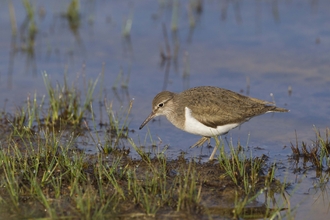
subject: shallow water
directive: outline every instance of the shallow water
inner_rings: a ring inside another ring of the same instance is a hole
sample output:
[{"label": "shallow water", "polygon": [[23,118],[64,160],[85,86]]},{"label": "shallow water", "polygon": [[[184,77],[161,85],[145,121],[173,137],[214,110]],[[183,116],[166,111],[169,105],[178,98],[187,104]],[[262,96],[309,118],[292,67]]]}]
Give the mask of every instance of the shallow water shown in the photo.
[{"label": "shallow water", "polygon": [[[115,110],[128,105],[129,101],[134,98],[130,127],[137,131],[130,135],[134,140],[144,142],[148,129],[161,150],[168,144],[168,156],[175,159],[182,150],[192,157],[203,155],[206,161],[212,149],[203,148],[190,150],[189,146],[196,142],[199,137],[180,131],[173,126],[164,118],[155,121],[139,132],[139,126],[151,110],[151,101],[156,94],[164,89],[179,92],[191,87],[206,85],[218,86],[272,102],[271,92],[277,105],[290,109],[290,113],[266,114],[252,119],[227,135],[227,140],[247,146],[252,146],[253,153],[269,155],[271,159],[286,163],[287,156],[291,154],[291,148],[282,148],[295,142],[297,133],[298,140],[310,142],[315,139],[314,126],[322,132],[329,125],[330,103],[330,47],[329,16],[330,4],[327,0],[311,1],[204,1],[201,13],[189,8],[192,1],[141,1],[137,2],[125,1],[81,1],[80,9],[81,15],[80,27],[73,29],[63,15],[67,8],[67,1],[33,1],[32,5],[37,14],[35,18],[38,32],[30,52],[20,49],[27,46],[27,29],[24,25],[26,14],[21,1],[13,1],[18,32],[16,37],[12,35],[8,4],[0,9],[0,54],[0,106],[10,113],[24,103],[27,96],[37,92],[39,98],[46,94],[41,73],[46,70],[53,82],[63,82],[63,76],[66,72],[69,82],[75,82],[77,77],[95,80],[101,71],[104,63],[105,77],[99,88],[103,88],[108,100],[113,101]],[[295,205],[304,200],[297,209],[297,219],[308,216],[322,218],[330,215],[328,205],[329,199],[319,206],[320,199],[309,190],[312,186],[314,173],[310,172],[292,198]],[[160,48],[165,48],[164,28],[165,27],[172,57],[163,64],[160,55]],[[123,25],[129,19],[133,20],[129,37],[123,37]],[[122,70],[124,81],[128,79],[127,89],[120,87],[122,82],[117,83],[116,78]],[[171,31],[173,11],[177,11],[177,31]],[[289,179],[296,185],[297,179],[287,171]],[[195,26],[189,24],[192,13]],[[111,89],[118,84],[117,95]],[[150,146],[149,137],[145,145]],[[84,85],[80,83],[82,90]]]}]

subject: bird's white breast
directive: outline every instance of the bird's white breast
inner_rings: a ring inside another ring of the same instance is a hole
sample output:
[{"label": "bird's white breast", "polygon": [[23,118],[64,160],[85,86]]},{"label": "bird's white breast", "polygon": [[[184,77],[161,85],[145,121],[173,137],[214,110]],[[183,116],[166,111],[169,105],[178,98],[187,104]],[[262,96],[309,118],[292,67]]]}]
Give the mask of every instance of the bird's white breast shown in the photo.
[{"label": "bird's white breast", "polygon": [[191,110],[187,107],[185,107],[185,117],[184,130],[187,132],[192,133],[198,135],[211,137],[213,136],[217,136],[226,133],[230,130],[238,126],[239,124],[240,123],[235,123],[219,126],[216,128],[209,127],[203,124],[194,118],[191,114]]}]

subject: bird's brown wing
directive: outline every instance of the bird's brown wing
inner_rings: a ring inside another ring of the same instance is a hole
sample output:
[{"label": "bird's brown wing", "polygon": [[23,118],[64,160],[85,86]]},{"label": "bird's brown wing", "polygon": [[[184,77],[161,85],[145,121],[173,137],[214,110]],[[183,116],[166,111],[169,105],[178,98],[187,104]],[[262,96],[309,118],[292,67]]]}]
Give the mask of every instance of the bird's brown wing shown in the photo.
[{"label": "bird's brown wing", "polygon": [[277,107],[267,105],[267,102],[257,99],[241,95],[232,91],[214,87],[199,87],[198,89],[194,89],[186,90],[184,96],[190,97],[185,99],[185,106],[191,109],[193,117],[200,122],[207,126],[215,128],[220,125],[235,123],[242,123],[252,117],[271,111]]}]

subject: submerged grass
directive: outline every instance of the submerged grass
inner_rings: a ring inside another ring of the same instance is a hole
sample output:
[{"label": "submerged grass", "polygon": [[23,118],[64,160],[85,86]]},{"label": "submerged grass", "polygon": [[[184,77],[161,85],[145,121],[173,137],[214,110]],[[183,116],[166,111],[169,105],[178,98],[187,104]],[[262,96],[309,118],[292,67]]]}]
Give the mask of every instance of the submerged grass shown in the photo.
[{"label": "submerged grass", "polygon": [[[181,156],[174,160],[168,160],[164,150],[153,155],[145,151],[129,137],[128,121],[133,102],[120,114],[114,114],[112,103],[103,102],[107,113],[108,122],[95,124],[92,99],[97,81],[90,82],[84,101],[79,91],[64,80],[64,85],[57,84],[53,86],[45,73],[44,80],[48,93],[48,97],[43,97],[39,103],[36,93],[32,98],[28,97],[26,104],[12,116],[7,113],[1,113],[0,162],[0,200],[2,217],[11,216],[18,218],[63,218],[86,219],[123,218],[210,218],[223,215],[228,218],[256,217],[282,216],[281,212],[287,203],[280,207],[272,205],[276,194],[280,195],[284,193],[285,186],[274,178],[275,166],[268,168],[263,158],[246,157],[244,153],[231,146],[229,156],[225,154],[223,146],[217,145],[220,149],[219,162],[200,163],[193,160],[188,160]],[[77,140],[83,135],[87,135],[101,152],[97,154],[87,154],[76,147]],[[119,144],[124,138],[142,159],[131,160],[128,148]],[[260,195],[265,195],[265,201],[258,203]],[[105,135],[100,136],[96,131],[101,128]]]},{"label": "submerged grass", "polygon": [[[330,162],[329,158],[330,154],[330,142],[329,138],[330,134],[330,130],[328,127],[325,132],[325,137],[323,138],[320,131],[314,128],[316,139],[311,145],[306,144],[308,143],[302,142],[300,146],[296,137],[296,143],[294,144],[291,143],[292,156],[291,159],[293,159],[297,165],[297,170],[295,171],[303,170],[309,167],[315,168],[319,177],[323,172],[329,175],[330,169]],[[302,166],[298,165],[302,162]]]},{"label": "submerged grass", "polygon": [[[329,186],[330,180],[330,142],[329,137],[330,133],[330,129],[326,128],[324,135],[323,137],[320,131],[314,127],[316,137],[314,141],[310,144],[303,142],[300,145],[298,142],[298,138],[296,138],[296,143],[291,145],[292,154],[290,158],[289,158],[293,164],[293,171],[296,175],[300,173],[304,175],[308,172],[312,171],[315,175],[315,178],[313,178],[312,185],[310,189],[311,191],[312,189],[316,192],[314,193],[319,192],[319,196],[316,197],[316,200],[322,198],[324,204],[329,204],[329,194],[330,190]],[[330,205],[328,205],[328,210],[330,210]]]}]

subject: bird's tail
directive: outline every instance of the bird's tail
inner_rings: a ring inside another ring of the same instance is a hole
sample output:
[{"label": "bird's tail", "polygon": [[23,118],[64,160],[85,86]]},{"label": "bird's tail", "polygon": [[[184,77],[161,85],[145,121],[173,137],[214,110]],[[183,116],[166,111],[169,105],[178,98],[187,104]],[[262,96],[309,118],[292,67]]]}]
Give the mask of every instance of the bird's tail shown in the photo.
[{"label": "bird's tail", "polygon": [[289,112],[290,110],[283,108],[276,107],[271,111],[276,112]]}]

